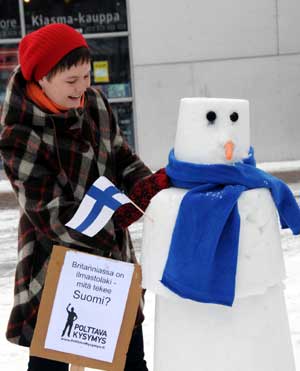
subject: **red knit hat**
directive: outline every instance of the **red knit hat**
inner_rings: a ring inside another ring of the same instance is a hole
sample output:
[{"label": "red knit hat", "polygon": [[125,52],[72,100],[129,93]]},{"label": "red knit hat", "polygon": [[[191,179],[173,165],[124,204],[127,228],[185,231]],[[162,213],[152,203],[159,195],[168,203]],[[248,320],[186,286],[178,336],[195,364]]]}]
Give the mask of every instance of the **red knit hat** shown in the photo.
[{"label": "red knit hat", "polygon": [[64,24],[49,24],[25,36],[21,41],[19,45],[19,59],[22,73],[25,79],[29,81],[33,80],[37,81],[48,74],[55,65],[66,55],[73,50],[80,47],[88,47],[87,42],[81,34],[73,28]]}]

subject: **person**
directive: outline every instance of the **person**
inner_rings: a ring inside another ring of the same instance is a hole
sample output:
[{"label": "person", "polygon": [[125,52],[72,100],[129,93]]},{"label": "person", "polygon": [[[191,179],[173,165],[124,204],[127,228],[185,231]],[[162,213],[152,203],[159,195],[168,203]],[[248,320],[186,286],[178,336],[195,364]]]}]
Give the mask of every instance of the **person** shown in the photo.
[{"label": "person", "polygon": [[[135,263],[136,259],[127,227],[142,215],[132,204],[122,205],[101,231],[93,237],[89,237],[65,226],[76,211],[86,191],[100,175],[104,175],[141,207],[145,209],[154,195],[160,190],[170,186],[164,168],[153,174],[128,145],[117,124],[109,104],[102,92],[90,86],[90,52],[86,41],[82,35],[71,27],[64,24],[49,24],[27,35],[21,41],[19,47],[20,66],[13,72],[8,84],[0,121],[2,126],[0,141],[0,150],[6,174],[11,183],[20,207],[18,258],[15,279],[14,305],[9,320],[6,336],[9,341],[24,346],[30,346],[34,330],[48,264],[53,244],[60,245],[110,258]],[[144,358],[142,327],[143,316],[141,303],[137,316],[126,360],[125,371],[146,371],[147,367]],[[68,364],[36,357],[29,357],[28,371],[43,370],[67,371]]]},{"label": "person", "polygon": [[72,306],[70,311],[69,308],[71,304],[69,303],[67,307],[66,306],[66,310],[68,314],[67,321],[61,336],[62,337],[64,336],[67,329],[68,329],[68,337],[70,337],[70,336],[74,321],[75,321],[79,318],[78,317],[74,310],[74,306],[73,308]]}]

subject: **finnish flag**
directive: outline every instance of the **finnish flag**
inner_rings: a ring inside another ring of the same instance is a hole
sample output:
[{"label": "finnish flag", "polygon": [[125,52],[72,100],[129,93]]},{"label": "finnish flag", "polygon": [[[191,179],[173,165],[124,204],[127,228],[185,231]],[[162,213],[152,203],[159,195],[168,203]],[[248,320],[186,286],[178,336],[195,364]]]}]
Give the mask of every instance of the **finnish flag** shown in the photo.
[{"label": "finnish flag", "polygon": [[133,202],[124,194],[108,179],[104,176],[100,176],[92,185],[85,195],[78,209],[70,221],[65,225],[80,232],[90,237],[92,237],[100,231],[106,224],[116,210],[124,204]]}]

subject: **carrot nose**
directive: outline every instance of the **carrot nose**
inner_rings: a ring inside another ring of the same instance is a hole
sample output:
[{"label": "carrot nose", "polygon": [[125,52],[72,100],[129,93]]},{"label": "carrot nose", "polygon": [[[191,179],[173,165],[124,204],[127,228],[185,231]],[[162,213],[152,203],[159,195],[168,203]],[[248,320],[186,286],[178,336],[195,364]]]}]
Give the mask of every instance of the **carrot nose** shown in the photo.
[{"label": "carrot nose", "polygon": [[226,142],[224,146],[225,150],[225,156],[227,160],[231,160],[233,156],[234,147],[234,143],[230,140]]}]

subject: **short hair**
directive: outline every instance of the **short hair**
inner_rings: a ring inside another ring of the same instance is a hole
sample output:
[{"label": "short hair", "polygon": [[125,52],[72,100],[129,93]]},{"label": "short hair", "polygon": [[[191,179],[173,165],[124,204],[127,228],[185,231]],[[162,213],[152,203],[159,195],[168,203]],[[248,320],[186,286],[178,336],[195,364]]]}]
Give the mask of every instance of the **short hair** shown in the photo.
[{"label": "short hair", "polygon": [[72,67],[72,66],[76,66],[85,63],[89,63],[91,60],[91,56],[90,51],[88,48],[84,47],[80,47],[73,50],[62,58],[50,71],[46,76],[47,80],[49,81],[59,72],[61,72]]}]

